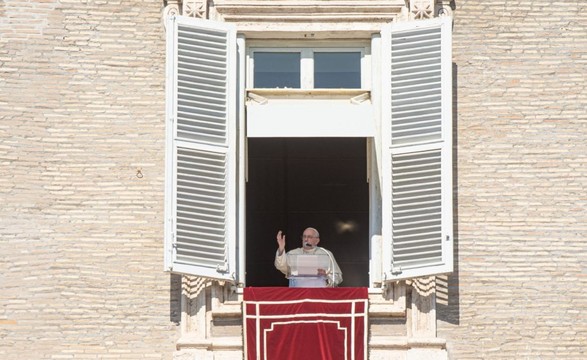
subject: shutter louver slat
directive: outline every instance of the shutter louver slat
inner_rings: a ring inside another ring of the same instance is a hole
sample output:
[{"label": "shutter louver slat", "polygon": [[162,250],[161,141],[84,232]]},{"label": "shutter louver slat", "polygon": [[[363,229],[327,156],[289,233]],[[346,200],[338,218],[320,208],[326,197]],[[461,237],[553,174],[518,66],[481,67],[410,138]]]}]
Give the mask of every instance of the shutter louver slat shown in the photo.
[{"label": "shutter louver slat", "polygon": [[224,105],[224,99],[217,94],[219,93],[212,91],[216,89],[207,89],[203,87],[203,86],[197,89],[187,88],[180,87],[180,91],[185,94],[186,100],[189,99],[197,103],[200,102],[206,102],[214,104],[220,107]]},{"label": "shutter louver slat", "polygon": [[[208,113],[213,116],[225,116],[225,106],[224,99],[220,98],[216,98],[209,96],[206,97],[202,96],[195,96],[184,91],[184,94],[182,99],[180,105],[191,112],[194,112],[199,109],[204,113]],[[203,107],[207,107],[204,110]]]},{"label": "shutter louver slat", "polygon": [[180,126],[189,126],[196,127],[204,129],[208,127],[216,127],[222,129],[222,125],[216,119],[224,115],[224,112],[217,112],[207,104],[205,105],[210,108],[203,110],[197,106],[202,104],[192,104],[196,106],[191,107],[187,106],[182,106],[186,103],[179,103],[179,115],[186,115],[182,118],[182,122]]}]

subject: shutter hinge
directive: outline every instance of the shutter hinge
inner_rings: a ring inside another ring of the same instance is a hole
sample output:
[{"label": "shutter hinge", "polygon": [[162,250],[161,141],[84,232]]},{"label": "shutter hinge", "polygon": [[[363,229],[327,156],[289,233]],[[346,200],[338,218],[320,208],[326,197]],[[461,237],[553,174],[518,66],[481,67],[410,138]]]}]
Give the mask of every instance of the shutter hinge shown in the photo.
[{"label": "shutter hinge", "polygon": [[450,235],[447,235],[446,237],[446,241],[450,241]]},{"label": "shutter hinge", "polygon": [[222,273],[227,273],[228,271],[228,266],[225,264],[221,264],[223,265],[217,265],[216,270],[217,272]]},{"label": "shutter hinge", "polygon": [[176,239],[176,235],[175,233],[171,233],[171,246],[169,249],[169,256],[173,264],[174,259],[174,255],[177,254],[178,245]]},{"label": "shutter hinge", "polygon": [[167,266],[167,271],[172,272],[173,270],[173,264],[174,262],[173,257],[175,252],[176,254],[177,250],[177,244],[175,240],[175,233],[172,232],[170,235],[171,237],[171,245],[168,250],[169,266]]},{"label": "shutter hinge", "polygon": [[396,267],[392,266],[391,273],[393,275],[398,275],[402,273],[403,271],[401,267],[402,266],[398,266]]}]

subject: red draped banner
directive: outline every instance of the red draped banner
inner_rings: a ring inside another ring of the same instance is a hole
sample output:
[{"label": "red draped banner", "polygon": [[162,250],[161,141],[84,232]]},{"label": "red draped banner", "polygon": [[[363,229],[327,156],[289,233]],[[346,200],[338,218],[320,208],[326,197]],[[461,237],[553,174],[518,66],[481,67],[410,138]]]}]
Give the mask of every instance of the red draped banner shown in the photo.
[{"label": "red draped banner", "polygon": [[244,288],[244,316],[245,358],[251,360],[367,360],[367,328],[368,294],[367,288]]}]

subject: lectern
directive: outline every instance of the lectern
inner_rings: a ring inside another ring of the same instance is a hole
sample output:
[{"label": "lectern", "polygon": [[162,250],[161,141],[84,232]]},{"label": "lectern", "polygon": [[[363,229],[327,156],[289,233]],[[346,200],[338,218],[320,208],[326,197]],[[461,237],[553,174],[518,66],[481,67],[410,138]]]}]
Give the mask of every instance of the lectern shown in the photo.
[{"label": "lectern", "polygon": [[[324,254],[287,254],[287,258],[288,272],[287,277],[289,280],[289,287],[308,287],[312,288],[321,287],[327,287],[328,281],[327,273],[331,267],[329,255]],[[321,275],[319,270],[323,270]]]}]

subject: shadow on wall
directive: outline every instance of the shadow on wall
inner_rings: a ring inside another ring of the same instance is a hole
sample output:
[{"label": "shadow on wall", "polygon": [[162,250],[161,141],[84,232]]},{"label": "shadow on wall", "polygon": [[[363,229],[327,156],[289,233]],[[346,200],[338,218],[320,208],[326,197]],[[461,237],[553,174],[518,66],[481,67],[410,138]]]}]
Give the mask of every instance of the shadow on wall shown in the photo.
[{"label": "shadow on wall", "polygon": [[169,294],[170,298],[169,303],[169,315],[170,321],[176,325],[179,325],[181,320],[181,298],[182,280],[182,276],[177,274],[170,274],[170,279]]},{"label": "shadow on wall", "polygon": [[458,161],[457,145],[458,141],[458,102],[458,85],[457,81],[458,69],[457,64],[452,63],[452,77],[453,81],[452,88],[452,106],[453,112],[452,116],[453,126],[453,189],[452,193],[453,197],[453,232],[454,236],[453,243],[454,251],[453,249],[454,268],[451,274],[437,277],[436,293],[437,301],[437,319],[452,324],[459,325],[460,313],[459,284],[459,249],[458,226],[459,222],[458,205]]}]

